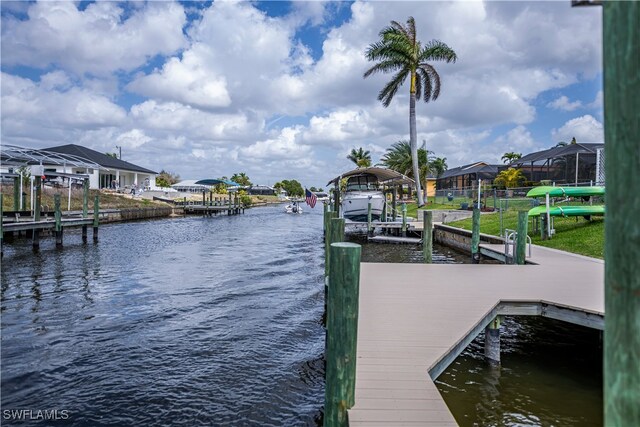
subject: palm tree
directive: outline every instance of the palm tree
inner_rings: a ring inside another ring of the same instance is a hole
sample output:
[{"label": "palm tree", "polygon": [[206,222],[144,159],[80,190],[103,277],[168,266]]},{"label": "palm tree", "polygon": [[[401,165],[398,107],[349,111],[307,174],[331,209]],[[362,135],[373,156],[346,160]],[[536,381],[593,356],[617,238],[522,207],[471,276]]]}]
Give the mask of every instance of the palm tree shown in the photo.
[{"label": "palm tree", "polygon": [[515,160],[522,158],[522,153],[508,152],[501,157],[501,159],[505,164],[507,163],[511,163]]},{"label": "palm tree", "polygon": [[361,147],[357,150],[353,148],[347,158],[355,163],[359,167],[367,167],[371,166],[371,160],[370,151],[366,150],[366,151]]},{"label": "palm tree", "polygon": [[[410,145],[409,141],[401,140],[392,145],[381,159],[381,163],[388,168],[415,179],[413,168],[413,164]],[[430,152],[423,148],[417,149],[418,159],[418,174],[419,178],[416,182],[423,182],[431,169],[430,164],[427,160]]]},{"label": "palm tree", "polygon": [[429,162],[430,164],[430,168],[432,171],[436,176],[438,178],[448,169],[447,160],[446,158],[442,158],[438,157],[433,159]]},{"label": "palm tree", "polygon": [[[440,77],[433,66],[426,61],[438,61],[455,62],[457,58],[456,53],[445,44],[437,40],[432,40],[424,46],[416,39],[415,21],[413,17],[409,17],[405,26],[395,21],[391,21],[391,25],[383,29],[379,34],[381,40],[370,45],[365,53],[368,61],[379,61],[364,73],[364,78],[379,72],[397,72],[379,93],[378,98],[382,103],[387,108],[403,82],[410,76],[410,104],[409,109],[410,141],[413,175],[418,176],[419,172],[416,128],[415,105],[416,99],[423,97],[424,101],[436,100],[440,92]],[[424,204],[419,180],[416,182],[419,207]]]}]

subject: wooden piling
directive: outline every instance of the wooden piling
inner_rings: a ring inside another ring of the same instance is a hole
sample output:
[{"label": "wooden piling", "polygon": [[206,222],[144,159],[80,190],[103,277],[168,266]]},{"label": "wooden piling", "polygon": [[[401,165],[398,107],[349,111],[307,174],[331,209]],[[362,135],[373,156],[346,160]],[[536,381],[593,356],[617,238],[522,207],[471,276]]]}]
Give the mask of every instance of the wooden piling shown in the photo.
[{"label": "wooden piling", "polygon": [[94,242],[98,242],[98,238],[99,216],[99,195],[96,195],[94,199],[94,208],[93,235],[93,240]]},{"label": "wooden piling", "polygon": [[[41,205],[42,183],[42,179],[39,175],[34,177],[34,183],[35,194],[34,203],[34,221],[39,223],[41,216]],[[38,250],[39,246],[40,230],[35,228],[32,233],[32,245],[34,250]]]},{"label": "wooden piling", "polygon": [[329,273],[329,250],[331,242],[332,233],[331,229],[333,225],[332,219],[337,219],[337,212],[333,211],[327,211],[326,221],[325,244],[325,277],[328,277]]},{"label": "wooden piling", "polygon": [[330,245],[334,243],[343,242],[344,240],[345,222],[344,218],[337,218],[337,213],[333,212],[334,216],[330,220],[328,242],[328,250],[326,254],[325,264],[328,269],[326,273],[329,278],[331,274],[330,269],[331,264],[330,261],[331,256]]},{"label": "wooden piling", "polygon": [[401,227],[403,237],[406,237],[407,223],[406,216],[407,210],[406,203],[403,203],[402,206],[402,229]]},{"label": "wooden piling", "polygon": [[500,355],[500,326],[501,320],[499,315],[485,327],[485,346],[484,351],[485,357],[493,364],[499,365],[501,360]]},{"label": "wooden piling", "polygon": [[517,236],[515,252],[515,263],[519,265],[524,265],[526,261],[526,248],[527,238],[528,216],[528,211],[519,211],[518,214],[517,232]]},{"label": "wooden piling", "polygon": [[605,1],[603,13],[604,115],[606,174],[607,191],[605,197],[608,210],[605,225],[605,310],[606,314],[604,356],[604,426],[640,426],[640,299],[640,275],[637,270],[640,257],[640,223],[636,220],[640,207],[640,170],[638,163],[640,155],[638,110],[640,112],[640,79],[638,75],[638,53],[640,49],[640,27],[637,23],[640,15],[640,2],[627,1]]},{"label": "wooden piling", "polygon": [[54,194],[54,203],[55,209],[54,213],[55,221],[55,232],[56,246],[61,247],[63,243],[62,238],[62,219],[61,208],[60,203],[61,203],[59,194]]},{"label": "wooden piling", "polygon": [[471,243],[472,261],[473,264],[478,264],[480,261],[479,243],[480,239],[480,210],[474,207],[472,217],[472,241]]},{"label": "wooden piling", "polygon": [[429,210],[425,210],[423,213],[423,252],[424,262],[429,264],[432,263],[433,243],[432,218],[433,212]]},{"label": "wooden piling", "polygon": [[394,222],[396,221],[397,213],[397,188],[395,187],[393,188],[392,197],[392,217],[393,215],[392,221]]},{"label": "wooden piling", "polygon": [[358,311],[361,246],[353,243],[342,242],[332,244],[330,250],[330,287],[328,305],[326,363],[326,378],[324,427],[347,426],[347,410],[355,404],[355,379]]},{"label": "wooden piling", "polygon": [[543,240],[547,240],[549,236],[548,235],[548,231],[549,229],[547,225],[547,221],[548,219],[546,214],[541,214],[540,217],[540,227],[541,239]]},{"label": "wooden piling", "polygon": [[339,217],[340,211],[340,195],[339,180],[335,187],[334,194],[334,209],[333,209],[337,214]]},{"label": "wooden piling", "polygon": [[13,210],[15,211],[19,211],[20,209],[20,196],[21,198],[20,189],[20,177],[15,177],[14,179],[13,192]]}]

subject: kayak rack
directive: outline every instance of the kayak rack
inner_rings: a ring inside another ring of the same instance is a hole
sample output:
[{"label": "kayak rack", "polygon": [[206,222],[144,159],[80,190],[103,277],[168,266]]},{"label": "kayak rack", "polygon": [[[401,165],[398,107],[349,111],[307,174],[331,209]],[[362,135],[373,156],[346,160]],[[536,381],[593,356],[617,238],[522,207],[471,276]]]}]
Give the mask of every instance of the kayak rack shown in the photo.
[{"label": "kayak rack", "polygon": [[[505,252],[504,250],[505,258],[505,263],[513,263],[515,255],[515,248],[518,234],[516,230],[508,229],[504,229],[505,235],[504,239],[505,245]],[[528,250],[524,257],[531,258],[532,244],[531,237],[527,235],[527,242]]]}]

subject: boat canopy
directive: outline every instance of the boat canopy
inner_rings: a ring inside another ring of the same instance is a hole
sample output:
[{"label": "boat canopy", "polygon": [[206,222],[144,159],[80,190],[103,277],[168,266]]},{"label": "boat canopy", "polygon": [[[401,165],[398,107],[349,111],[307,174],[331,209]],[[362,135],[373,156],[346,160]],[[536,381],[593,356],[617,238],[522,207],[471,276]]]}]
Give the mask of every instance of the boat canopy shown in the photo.
[{"label": "boat canopy", "polygon": [[343,174],[330,180],[326,185],[335,185],[339,180],[353,176],[367,174],[375,176],[378,180],[380,184],[389,185],[402,185],[404,184],[415,185],[415,181],[398,172],[386,168],[374,167],[369,167],[365,168],[358,168]]}]

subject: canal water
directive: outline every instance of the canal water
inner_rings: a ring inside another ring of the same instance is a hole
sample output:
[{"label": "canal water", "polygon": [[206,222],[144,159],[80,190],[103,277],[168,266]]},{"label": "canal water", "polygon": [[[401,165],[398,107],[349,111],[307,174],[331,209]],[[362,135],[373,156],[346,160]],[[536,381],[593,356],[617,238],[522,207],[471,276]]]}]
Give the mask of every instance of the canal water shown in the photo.
[{"label": "canal water", "polygon": [[[321,206],[300,215],[284,215],[282,205],[249,209],[245,215],[212,218],[192,217],[105,225],[100,228],[100,243],[82,244],[79,232],[65,232],[65,248],[56,251],[54,238],[42,239],[40,252],[34,254],[26,238],[5,246],[1,272],[2,375],[1,382],[2,425],[48,425],[40,421],[17,423],[6,418],[6,410],[30,410],[33,418],[41,411],[59,411],[57,425],[91,426],[122,425],[243,425],[269,426],[318,425],[324,401],[323,255]],[[576,329],[549,328],[514,318],[503,342],[504,366],[499,375],[487,369],[474,342],[439,380],[439,386],[458,420],[466,425],[583,425],[601,423],[600,404],[601,379],[593,378],[599,371],[587,371],[599,360],[582,360],[583,370],[574,369],[575,359],[588,352],[589,334],[575,341]],[[364,245],[363,261],[420,262],[422,254],[416,247],[401,245]],[[467,257],[437,246],[434,257],[440,262],[463,262]],[[546,341],[547,358],[535,352],[540,339]],[[562,399],[588,403],[581,405],[550,405]],[[565,368],[575,373],[567,381]],[[560,365],[548,365],[558,358]]]}]

